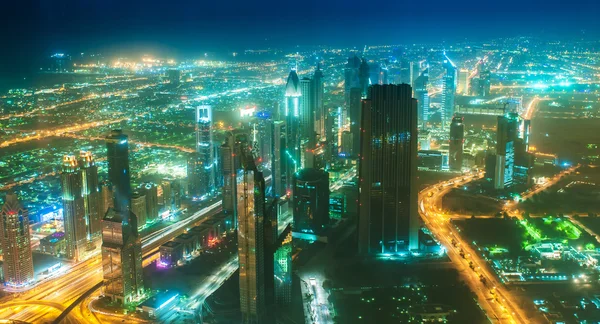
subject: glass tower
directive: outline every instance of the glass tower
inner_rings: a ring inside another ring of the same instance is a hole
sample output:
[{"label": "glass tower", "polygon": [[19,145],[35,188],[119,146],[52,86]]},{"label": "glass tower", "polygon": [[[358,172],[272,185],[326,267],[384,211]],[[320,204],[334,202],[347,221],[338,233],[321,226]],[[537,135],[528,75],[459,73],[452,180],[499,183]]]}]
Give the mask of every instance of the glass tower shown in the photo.
[{"label": "glass tower", "polygon": [[9,192],[5,197],[5,201],[0,212],[0,241],[3,253],[3,269],[4,283],[9,286],[16,287],[26,286],[34,281],[34,273],[31,246],[28,214],[28,210],[22,207],[15,194]]}]

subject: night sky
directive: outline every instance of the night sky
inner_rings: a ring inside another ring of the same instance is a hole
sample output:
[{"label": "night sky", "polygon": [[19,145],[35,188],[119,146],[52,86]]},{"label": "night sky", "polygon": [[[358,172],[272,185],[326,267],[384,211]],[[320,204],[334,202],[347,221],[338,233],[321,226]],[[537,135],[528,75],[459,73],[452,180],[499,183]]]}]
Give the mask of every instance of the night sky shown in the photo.
[{"label": "night sky", "polygon": [[506,0],[502,1],[480,0],[452,1],[430,0],[426,1],[340,0],[259,1],[223,0],[214,1],[152,0],[63,0],[13,1],[9,4],[3,4],[1,21],[4,47],[2,64],[6,73],[13,72],[28,61],[42,55],[58,51],[70,52],[97,51],[124,54],[142,50],[179,57],[198,54],[204,51],[237,50],[246,48],[289,47],[296,45],[351,45],[454,41],[464,39],[485,40],[500,36],[581,37],[584,33],[588,37],[600,35],[600,0]]}]

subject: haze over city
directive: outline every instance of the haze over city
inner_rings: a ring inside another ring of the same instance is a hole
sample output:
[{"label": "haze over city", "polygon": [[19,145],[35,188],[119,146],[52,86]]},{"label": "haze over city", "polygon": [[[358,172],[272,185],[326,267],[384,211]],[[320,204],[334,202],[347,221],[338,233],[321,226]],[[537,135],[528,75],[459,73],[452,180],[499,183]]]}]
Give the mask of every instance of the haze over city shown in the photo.
[{"label": "haze over city", "polygon": [[600,47],[597,2],[576,0],[566,3],[558,1],[447,2],[339,1],[293,3],[277,1],[246,2],[132,1],[65,1],[9,4],[3,24],[5,47],[0,57],[0,321],[8,323],[480,323],[600,323],[600,147]]}]

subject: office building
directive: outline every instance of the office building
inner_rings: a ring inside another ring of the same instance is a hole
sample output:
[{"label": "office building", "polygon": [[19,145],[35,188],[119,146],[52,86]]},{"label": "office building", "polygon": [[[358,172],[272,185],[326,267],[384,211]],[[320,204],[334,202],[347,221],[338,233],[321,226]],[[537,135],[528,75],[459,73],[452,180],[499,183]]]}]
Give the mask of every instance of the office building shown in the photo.
[{"label": "office building", "polygon": [[469,91],[469,78],[468,80],[469,74],[469,70],[467,69],[460,69],[458,73],[457,93],[464,95],[468,95]]},{"label": "office building", "polygon": [[292,294],[292,232],[291,225],[288,225],[281,234],[276,244],[276,248],[274,256],[274,279],[273,277],[274,285],[275,304],[279,307],[283,306],[284,307],[291,304]]},{"label": "office building", "polygon": [[34,277],[34,272],[31,247],[28,210],[23,207],[14,193],[10,192],[5,195],[4,203],[0,212],[0,238],[3,255],[3,275],[5,285],[13,287],[21,287],[33,283]]},{"label": "office building", "polygon": [[[284,114],[286,125],[286,152],[293,161],[300,161],[300,125],[301,127],[300,118],[300,102],[302,95],[300,85],[300,81],[295,70],[292,70],[289,75],[287,80],[285,94]],[[294,165],[288,163],[288,167],[293,169]]]},{"label": "office building", "polygon": [[452,171],[462,171],[463,156],[464,130],[464,117],[454,116],[450,128],[449,155],[449,169]]},{"label": "office building", "polygon": [[64,225],[66,246],[65,257],[78,261],[83,260],[87,245],[86,214],[86,208],[83,197],[83,179],[82,174],[75,156],[64,156],[63,161],[61,179]]},{"label": "office building", "polygon": [[315,123],[314,130],[321,140],[324,140],[326,135],[325,128],[326,111],[324,105],[323,99],[324,91],[324,86],[323,73],[320,67],[319,63],[313,75],[313,79],[315,108]]},{"label": "office building", "polygon": [[[350,121],[350,132],[353,134],[360,134],[361,104],[361,90],[357,88],[350,88],[349,106],[347,108]],[[352,143],[352,148],[350,151],[357,155],[360,149],[360,136],[355,136]]]},{"label": "office building", "polygon": [[139,192],[134,192],[131,199],[131,210],[136,217],[137,221],[138,229],[143,228],[146,224],[147,220],[146,199],[144,195]]},{"label": "office building", "polygon": [[164,211],[172,211],[174,206],[173,199],[172,183],[172,179],[163,179],[161,182],[162,196],[160,197],[160,201],[163,206],[162,207]]},{"label": "office building", "polygon": [[207,105],[196,106],[195,120],[196,142],[196,152],[198,153],[191,156],[198,160],[192,161],[192,176],[199,176],[199,179],[188,179],[192,186],[193,192],[192,196],[200,196],[211,193],[214,189],[215,175],[215,159],[212,141],[212,107]]},{"label": "office building", "polygon": [[441,112],[442,128],[445,128],[447,124],[449,124],[454,114],[455,96],[456,91],[457,73],[457,69],[453,62],[448,58],[445,52],[444,53],[443,66],[445,70],[445,73],[443,77],[442,92],[442,105]]},{"label": "office building", "polygon": [[368,90],[370,83],[371,85],[370,78],[370,68],[366,60],[366,59],[363,58],[359,67],[359,72],[358,76],[359,80],[359,84],[361,91],[361,96],[366,98]]},{"label": "office building", "polygon": [[361,153],[359,163],[359,227],[358,231],[359,254],[394,253],[404,250],[418,249],[419,218],[417,208],[417,198],[418,190],[416,181],[417,165],[417,101],[413,99],[410,85],[403,84],[399,85],[375,85],[370,88],[368,99],[363,101]]},{"label": "office building", "polygon": [[300,132],[300,139],[303,141],[307,141],[309,147],[314,145],[316,143],[315,124],[316,97],[314,93],[315,89],[313,80],[306,78],[302,78],[300,81],[300,91],[301,95],[300,102],[299,124]]},{"label": "office building", "polygon": [[274,121],[272,125],[272,149],[271,153],[272,159],[271,163],[272,181],[272,192],[273,196],[278,197],[285,196],[287,192],[287,188],[288,184],[287,179],[287,173],[288,169],[287,164],[289,160],[286,154],[287,147],[286,140],[286,125],[284,121]]},{"label": "office building", "polygon": [[418,121],[422,128],[426,128],[426,125],[429,118],[429,97],[427,88],[429,81],[429,77],[428,68],[426,68],[419,76],[415,81],[414,95],[417,100],[418,108]]},{"label": "office building", "polygon": [[106,181],[101,184],[100,188],[101,204],[101,220],[109,209],[114,207],[114,202],[112,189],[109,182],[107,181]]},{"label": "office building", "polygon": [[237,194],[238,220],[238,244],[240,304],[243,323],[263,323],[266,317],[265,270],[264,224],[265,220],[265,183],[262,173],[258,171],[251,156],[243,149],[242,153],[243,167],[240,171]]},{"label": "office building", "polygon": [[82,195],[84,200],[87,236],[88,244],[88,248],[93,249],[101,244],[101,236],[102,230],[101,221],[105,212],[102,207],[103,203],[99,186],[98,170],[91,152],[81,151],[79,157],[79,165],[82,177]]},{"label": "office building", "polygon": [[515,142],[518,137],[518,113],[509,113],[504,116],[498,116],[496,148],[496,168],[494,180],[494,187],[497,189],[502,189],[509,187],[513,184],[513,177],[515,152],[514,150]]},{"label": "office building", "polygon": [[488,70],[482,70],[484,71],[480,71],[477,86],[478,87],[477,94],[478,96],[485,97],[490,95],[491,87],[491,72]]},{"label": "office building", "polygon": [[361,60],[355,55],[349,58],[344,70],[344,84],[345,104],[346,108],[350,107],[350,92],[352,88],[356,88],[361,89],[361,84],[359,80],[359,71],[361,64]]},{"label": "office building", "polygon": [[145,197],[146,207],[146,223],[153,223],[157,221],[159,216],[158,195],[158,187],[153,183],[142,183],[137,189],[139,193]]},{"label": "office building", "polygon": [[329,222],[329,174],[322,170],[305,168],[295,173],[293,180],[293,207],[294,229],[296,232],[300,232],[318,234],[322,233]]},{"label": "office building", "polygon": [[176,69],[170,69],[166,71],[166,76],[172,86],[177,86],[180,84],[181,78],[181,71]]},{"label": "office building", "polygon": [[221,165],[223,177],[222,197],[223,201],[223,213],[233,215],[234,227],[237,227],[237,198],[237,177],[239,177],[242,166],[241,153],[244,150],[251,150],[249,133],[245,130],[241,129],[237,129],[228,133],[225,142],[220,148],[221,154]]},{"label": "office building", "polygon": [[108,177],[113,189],[114,197],[114,208],[109,209],[102,222],[102,236],[103,240],[102,249],[102,260],[104,283],[104,295],[124,305],[139,299],[144,293],[141,240],[138,234],[137,220],[131,211],[131,192],[128,145],[128,137],[120,130],[112,130],[110,135],[106,137],[108,169]]}]

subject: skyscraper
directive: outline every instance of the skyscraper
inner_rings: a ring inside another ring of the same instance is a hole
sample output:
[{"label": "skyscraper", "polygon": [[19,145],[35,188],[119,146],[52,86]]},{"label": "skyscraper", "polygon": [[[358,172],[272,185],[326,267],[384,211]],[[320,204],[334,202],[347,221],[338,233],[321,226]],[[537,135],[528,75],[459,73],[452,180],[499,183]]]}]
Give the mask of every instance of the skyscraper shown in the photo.
[{"label": "skyscraper", "polygon": [[83,196],[83,178],[76,157],[67,155],[63,159],[63,163],[61,176],[62,198],[63,205],[64,225],[66,247],[65,252],[67,258],[78,261],[83,260],[87,245],[86,214],[86,208]]},{"label": "skyscraper", "polygon": [[355,55],[349,58],[344,70],[344,82],[345,106],[348,107],[350,106],[350,89],[355,88],[361,89],[359,78],[359,70],[361,63],[360,59]]},{"label": "skyscraper", "polygon": [[251,156],[242,150],[242,168],[238,184],[238,243],[240,303],[243,323],[263,323],[266,316],[265,293],[265,254],[264,238],[265,204],[265,183],[262,173],[258,171]]},{"label": "skyscraper", "polygon": [[82,180],[82,193],[84,201],[85,211],[87,226],[87,236],[88,244],[92,244],[88,248],[95,248],[96,244],[100,247],[102,231],[101,221],[105,212],[102,206],[102,199],[99,185],[98,170],[91,152],[81,151],[79,158],[79,166],[81,170]]},{"label": "skyscraper", "polygon": [[415,81],[414,95],[417,100],[418,108],[418,117],[419,125],[422,125],[422,128],[425,128],[428,120],[429,114],[429,99],[427,87],[428,87],[429,79],[428,68],[426,68]]},{"label": "skyscraper", "polygon": [[[351,134],[360,134],[361,112],[361,90],[357,88],[350,88],[350,97],[349,101],[350,105],[347,109],[349,114],[350,120],[350,130]],[[351,152],[353,156],[357,156],[360,149],[360,136],[356,135],[357,136],[353,136],[352,148]]]},{"label": "skyscraper", "polygon": [[158,190],[157,186],[153,183],[143,183],[138,187],[138,191],[145,196],[146,206],[146,220],[149,224],[155,222],[158,218]]},{"label": "skyscraper", "polygon": [[322,170],[305,168],[299,171],[294,174],[293,183],[293,214],[295,231],[307,233],[321,233],[329,222],[329,174]]},{"label": "skyscraper", "polygon": [[479,75],[478,86],[478,95],[481,96],[485,97],[490,95],[491,87],[491,74],[489,70],[482,70],[484,71],[480,71]]},{"label": "skyscraper", "polygon": [[[285,103],[284,107],[285,111],[286,133],[286,153],[291,160],[299,164],[300,158],[300,140],[301,134],[300,125],[300,100],[302,95],[300,85],[300,81],[295,70],[292,70],[289,75],[287,80],[285,94]],[[287,163],[288,171],[295,172],[295,163]]]},{"label": "skyscraper", "polygon": [[138,234],[137,221],[131,210],[131,191],[128,146],[128,137],[120,130],[112,130],[110,135],[106,139],[107,147],[108,175],[113,188],[114,198],[114,208],[109,209],[102,222],[103,229],[102,234],[103,241],[102,248],[102,260],[104,279],[104,294],[114,300],[119,301],[122,305],[135,300],[144,292],[142,265],[141,240]]},{"label": "skyscraper", "polygon": [[314,146],[316,140],[315,131],[315,117],[316,103],[315,88],[313,80],[306,78],[302,78],[300,81],[300,93],[301,93],[299,118],[300,126],[300,138],[302,142],[306,142],[309,148],[310,147]]},{"label": "skyscraper", "polygon": [[458,79],[457,92],[461,94],[466,95],[469,93],[469,78],[468,80],[469,74],[469,70],[467,69],[460,69],[458,73]]},{"label": "skyscraper", "polygon": [[325,131],[325,125],[326,113],[323,100],[324,89],[323,74],[321,68],[319,63],[313,75],[314,94],[315,100],[315,123],[314,130],[322,140],[326,137]]},{"label": "skyscraper", "polygon": [[249,136],[246,130],[235,129],[228,134],[225,142],[221,147],[221,164],[224,183],[222,188],[223,208],[224,213],[233,215],[233,223],[235,228],[237,222],[237,218],[236,214],[238,209],[236,204],[237,202],[237,179],[239,176],[239,171],[242,167],[241,160],[241,154],[242,150],[249,149]]},{"label": "skyscraper", "polygon": [[370,83],[371,85],[370,78],[370,68],[366,60],[366,59],[363,58],[360,65],[359,70],[359,83],[362,97],[366,97],[367,95],[368,90]]},{"label": "skyscraper", "polygon": [[134,192],[131,199],[131,210],[137,219],[138,229],[140,229],[145,225],[147,221],[146,198],[144,195],[139,192]]},{"label": "skyscraper", "polygon": [[207,105],[202,105],[197,107],[196,108],[195,120],[196,140],[196,149],[197,155],[193,155],[193,158],[197,158],[199,160],[194,161],[195,167],[195,172],[194,176],[200,176],[200,179],[190,179],[190,182],[195,181],[194,188],[194,195],[200,196],[214,191],[215,167],[214,154],[212,140],[212,107]]},{"label": "skyscraper", "polygon": [[32,257],[28,214],[28,210],[22,207],[17,197],[14,193],[10,192],[5,195],[4,205],[0,211],[0,241],[3,253],[3,269],[4,283],[9,286],[16,287],[26,286],[34,281],[34,271]]},{"label": "skyscraper", "polygon": [[370,87],[368,99],[363,100],[363,107],[361,129],[361,151],[359,163],[359,254],[396,253],[403,249],[417,249],[419,245],[418,240],[419,220],[417,210],[417,197],[418,191],[416,182],[417,162],[417,102],[412,97],[412,88],[406,84],[399,85],[376,85]]},{"label": "skyscraper", "polygon": [[461,171],[462,167],[463,159],[464,128],[464,117],[454,116],[450,128],[449,156],[449,166],[450,170],[455,171]]},{"label": "skyscraper", "polygon": [[449,123],[454,113],[455,98],[457,77],[457,69],[453,62],[448,58],[444,51],[444,56],[443,65],[445,72],[443,79],[442,98],[442,107],[441,111],[442,127],[443,128]]},{"label": "skyscraper", "polygon": [[501,189],[512,186],[513,182],[514,163],[515,155],[515,141],[518,137],[518,113],[509,113],[504,116],[498,116],[496,149],[496,170],[494,180],[494,187],[497,189]]},{"label": "skyscraper", "polygon": [[286,140],[286,125],[284,121],[274,121],[272,131],[272,159],[271,163],[272,181],[272,192],[273,196],[278,197],[285,196],[287,189],[287,171],[288,169],[287,164],[289,160],[286,154],[287,147]]}]

